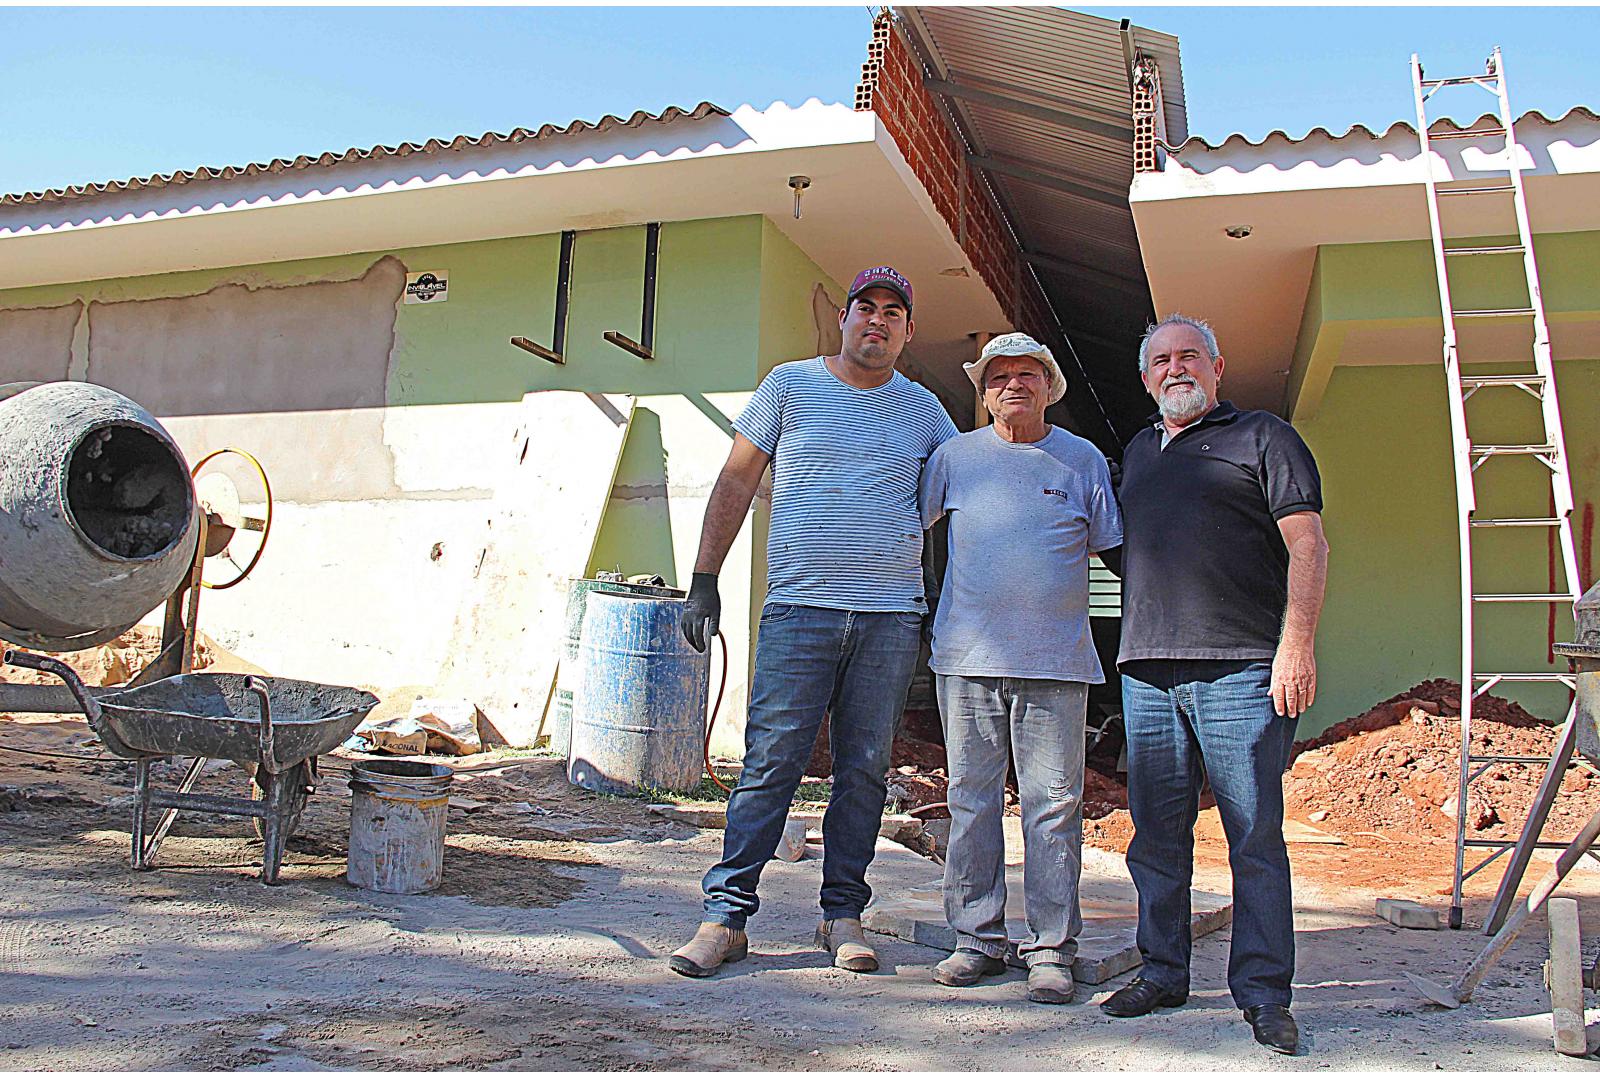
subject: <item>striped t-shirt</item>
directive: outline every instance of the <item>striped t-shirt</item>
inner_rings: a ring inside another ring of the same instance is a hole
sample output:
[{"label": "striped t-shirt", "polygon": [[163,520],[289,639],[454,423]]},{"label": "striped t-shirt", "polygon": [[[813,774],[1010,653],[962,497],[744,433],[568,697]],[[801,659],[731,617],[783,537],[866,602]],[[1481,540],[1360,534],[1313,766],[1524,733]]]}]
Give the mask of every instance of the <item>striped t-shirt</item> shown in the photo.
[{"label": "striped t-shirt", "polygon": [[768,549],[768,601],[841,610],[927,612],[920,558],[923,536],[917,501],[920,470],[935,448],[959,433],[933,393],[897,372],[880,388],[859,389],[840,381],[820,357],[779,365],[763,379],[733,427],[772,458],[772,505]]}]

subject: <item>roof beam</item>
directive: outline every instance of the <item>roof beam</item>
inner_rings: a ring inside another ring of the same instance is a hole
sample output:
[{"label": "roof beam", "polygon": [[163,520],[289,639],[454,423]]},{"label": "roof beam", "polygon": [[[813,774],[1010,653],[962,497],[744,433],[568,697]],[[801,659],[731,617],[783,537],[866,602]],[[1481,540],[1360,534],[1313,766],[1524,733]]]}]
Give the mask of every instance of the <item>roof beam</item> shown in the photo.
[{"label": "roof beam", "polygon": [[1126,195],[1119,196],[1080,184],[1029,166],[989,156],[968,153],[967,159],[970,164],[987,172],[1008,176],[1121,210],[1129,210],[1129,201]]},{"label": "roof beam", "polygon": [[931,92],[962,100],[969,101],[1074,130],[1096,135],[1131,146],[1133,141],[1132,124],[1125,127],[1085,117],[1059,109],[944,79],[924,77],[924,86]]},{"label": "roof beam", "polygon": [[1024,252],[1023,259],[1042,270],[1074,276],[1087,277],[1109,287],[1123,291],[1142,299],[1148,297],[1148,288],[1145,283],[1093,266],[1046,253]]}]

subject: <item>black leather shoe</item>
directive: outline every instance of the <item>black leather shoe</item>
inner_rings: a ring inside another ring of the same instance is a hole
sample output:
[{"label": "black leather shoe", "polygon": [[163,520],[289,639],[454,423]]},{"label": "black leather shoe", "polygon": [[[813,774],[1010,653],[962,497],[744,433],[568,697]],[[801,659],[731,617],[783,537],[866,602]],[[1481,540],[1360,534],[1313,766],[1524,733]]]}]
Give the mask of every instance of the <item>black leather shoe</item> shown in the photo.
[{"label": "black leather shoe", "polygon": [[1244,1009],[1243,1014],[1251,1027],[1256,1041],[1279,1053],[1294,1055],[1299,1047],[1299,1034],[1296,1022],[1287,1007],[1274,1004],[1264,1004]]},{"label": "black leather shoe", "polygon": [[1136,977],[1129,985],[1117,991],[1099,1005],[1101,1011],[1113,1017],[1127,1018],[1145,1015],[1158,1008],[1182,1006],[1187,1000],[1187,992],[1171,991],[1153,982]]}]

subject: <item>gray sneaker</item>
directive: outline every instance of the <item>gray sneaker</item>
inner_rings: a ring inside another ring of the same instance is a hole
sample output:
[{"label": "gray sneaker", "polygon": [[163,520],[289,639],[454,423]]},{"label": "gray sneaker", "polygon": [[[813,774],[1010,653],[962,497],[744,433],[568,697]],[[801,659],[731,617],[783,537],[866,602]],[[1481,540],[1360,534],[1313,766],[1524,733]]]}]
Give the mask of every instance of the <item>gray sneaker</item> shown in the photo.
[{"label": "gray sneaker", "polygon": [[1067,1004],[1071,1002],[1075,989],[1075,982],[1069,965],[1050,962],[1042,962],[1029,967],[1027,980],[1029,1000],[1037,1003],[1054,1004]]},{"label": "gray sneaker", "polygon": [[969,948],[959,948],[934,968],[934,979],[943,985],[961,987],[973,985],[985,977],[1005,973],[1006,963],[1002,958],[992,957],[978,950]]}]

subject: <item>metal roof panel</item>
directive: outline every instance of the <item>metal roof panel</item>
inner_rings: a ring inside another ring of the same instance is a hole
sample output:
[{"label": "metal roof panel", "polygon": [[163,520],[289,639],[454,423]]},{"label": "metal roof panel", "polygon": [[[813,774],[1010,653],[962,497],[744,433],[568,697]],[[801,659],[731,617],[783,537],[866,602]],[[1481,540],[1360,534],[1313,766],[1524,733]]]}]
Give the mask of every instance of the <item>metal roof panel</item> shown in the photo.
[{"label": "metal roof panel", "polygon": [[536,129],[518,127],[507,133],[487,132],[477,137],[462,135],[449,139],[431,139],[423,143],[407,142],[394,146],[380,145],[365,149],[352,147],[342,152],[326,152],[314,157],[307,155],[239,166],[205,167],[142,178],[70,186],[35,192],[0,195],[0,205],[22,205],[83,198],[144,188],[281,172],[415,154],[431,154],[608,130],[615,127],[639,127],[643,125],[730,115],[725,108],[703,101],[689,110],[671,105],[657,114],[639,110],[626,119],[610,114],[592,122],[577,119],[564,126],[546,124]]}]

